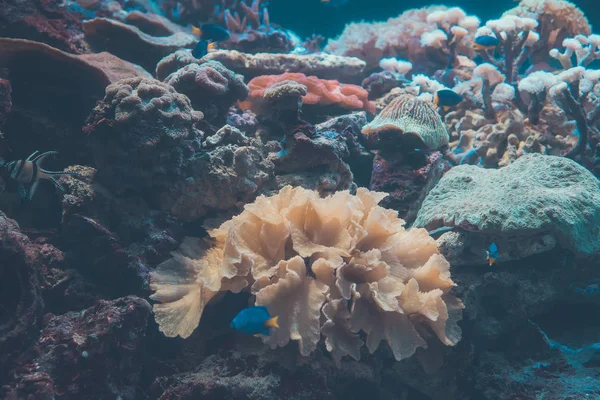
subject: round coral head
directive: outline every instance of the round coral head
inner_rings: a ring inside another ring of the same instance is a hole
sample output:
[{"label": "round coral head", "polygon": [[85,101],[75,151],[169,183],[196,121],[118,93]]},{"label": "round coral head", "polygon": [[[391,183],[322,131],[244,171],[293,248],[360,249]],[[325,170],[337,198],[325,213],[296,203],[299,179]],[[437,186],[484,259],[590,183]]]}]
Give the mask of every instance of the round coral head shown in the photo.
[{"label": "round coral head", "polygon": [[448,145],[449,138],[445,123],[430,102],[421,100],[410,94],[403,94],[389,103],[373,121],[363,127],[362,133],[370,137],[379,136],[389,138],[395,138],[404,146],[409,145],[417,148],[424,147],[433,150]]}]

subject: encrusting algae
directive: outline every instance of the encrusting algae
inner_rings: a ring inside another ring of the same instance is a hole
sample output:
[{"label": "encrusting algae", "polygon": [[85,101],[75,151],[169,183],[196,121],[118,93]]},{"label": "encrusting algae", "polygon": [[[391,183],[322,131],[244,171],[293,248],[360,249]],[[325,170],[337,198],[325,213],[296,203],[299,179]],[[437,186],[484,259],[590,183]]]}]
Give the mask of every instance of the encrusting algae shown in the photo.
[{"label": "encrusting algae", "polygon": [[215,245],[209,249],[201,239],[187,238],[171,259],[161,264],[151,275],[152,298],[162,304],[154,304],[155,316],[162,332],[169,337],[189,337],[198,325],[204,308],[219,292],[249,290],[256,298],[256,305],[267,307],[268,315],[277,316],[279,327],[261,338],[272,347],[284,346],[291,340],[298,340],[301,355],[308,355],[315,350],[322,333],[327,347],[338,365],[343,355],[349,355],[358,361],[363,343],[358,334],[362,329],[366,334],[366,346],[372,354],[383,340],[387,341],[397,361],[409,357],[420,347],[426,348],[435,335],[444,345],[455,345],[462,336],[457,323],[462,317],[463,302],[448,293],[455,284],[450,277],[450,265],[439,252],[435,241],[425,229],[404,230],[404,221],[397,216],[397,212],[377,205],[387,194],[359,188],[355,196],[344,190],[322,199],[315,191],[287,186],[271,197],[259,196],[254,203],[246,205],[244,211],[210,232]]}]

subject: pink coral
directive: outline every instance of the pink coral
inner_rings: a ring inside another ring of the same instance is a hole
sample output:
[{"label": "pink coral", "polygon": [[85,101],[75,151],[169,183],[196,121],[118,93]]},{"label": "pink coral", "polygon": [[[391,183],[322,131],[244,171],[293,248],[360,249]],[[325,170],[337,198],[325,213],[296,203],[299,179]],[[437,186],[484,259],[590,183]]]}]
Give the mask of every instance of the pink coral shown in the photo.
[{"label": "pink coral", "polygon": [[[348,24],[342,34],[336,39],[329,41],[325,50],[337,55],[351,56],[358,57],[366,61],[368,68],[376,68],[383,57],[396,57],[406,59],[419,68],[433,71],[440,68],[446,68],[448,60],[443,60],[437,57],[433,58],[428,50],[428,42],[422,43],[423,35],[434,32],[439,28],[444,26],[445,17],[451,19],[455,16],[451,9],[441,6],[434,6],[418,9],[412,9],[405,12],[396,18],[391,18],[384,22],[370,23],[365,22]],[[459,54],[472,55],[472,50],[468,45],[468,40],[457,42],[454,52]],[[464,23],[472,30],[474,26],[470,18]],[[441,17],[435,21],[427,18],[436,14]]]},{"label": "pink coral", "polygon": [[328,80],[320,79],[315,76],[307,76],[301,73],[285,73],[280,75],[265,75],[254,78],[248,84],[250,91],[249,100],[241,104],[245,108],[249,108],[253,102],[260,102],[263,98],[268,88],[280,82],[287,80],[294,81],[302,85],[306,86],[308,92],[302,99],[303,104],[315,104],[324,105],[337,104],[344,108],[351,109],[364,109],[372,113],[375,109],[374,104],[368,100],[368,92],[360,86],[349,84],[344,84],[334,80]]}]

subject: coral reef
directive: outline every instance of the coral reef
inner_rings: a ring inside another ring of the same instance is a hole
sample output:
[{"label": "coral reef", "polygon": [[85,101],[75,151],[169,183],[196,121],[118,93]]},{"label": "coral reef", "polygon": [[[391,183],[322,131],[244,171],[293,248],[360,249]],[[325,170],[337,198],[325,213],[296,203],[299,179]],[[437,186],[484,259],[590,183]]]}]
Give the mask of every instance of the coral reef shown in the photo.
[{"label": "coral reef", "polygon": [[[415,227],[425,227],[430,230],[445,226],[454,227],[496,239],[499,246],[509,247],[509,242],[528,241],[549,234],[564,248],[579,254],[594,254],[600,252],[598,223],[592,222],[599,218],[600,194],[597,179],[587,170],[571,160],[559,157],[530,154],[522,157],[506,167],[498,170],[484,169],[467,165],[455,167],[446,174],[425,199],[414,223]],[[485,262],[485,252],[475,255],[463,254],[470,261]]]},{"label": "coral reef", "polygon": [[[425,8],[409,10],[396,18],[391,18],[387,21],[373,24],[364,22],[348,24],[339,38],[329,41],[326,50],[334,54],[357,57],[365,60],[369,69],[375,68],[383,57],[396,57],[410,61],[415,67],[415,71],[420,72],[427,71],[432,73],[439,69],[443,69],[456,62],[456,55],[473,56],[468,39],[480,23],[476,17],[467,16],[460,8],[450,8],[439,6],[433,6]],[[437,56],[431,58],[432,53]]]},{"label": "coral reef", "polygon": [[538,25],[537,20],[530,18],[524,18],[513,16],[505,16],[501,19],[488,21],[485,27],[480,28],[477,32],[477,36],[488,36],[493,35],[499,42],[498,46],[501,51],[501,58],[495,60],[488,49],[482,49],[479,53],[480,57],[488,63],[500,69],[506,80],[510,84],[514,83],[516,76],[524,63],[528,58],[531,53],[531,48],[540,40],[540,36],[534,30]]},{"label": "coral reef", "polygon": [[192,63],[183,67],[165,78],[164,82],[172,86],[176,91],[185,95],[189,98],[194,109],[202,111],[206,120],[212,123],[224,124],[229,108],[238,100],[243,100],[248,96],[249,90],[245,84],[242,76],[235,73],[216,61],[209,61],[201,64]]},{"label": "coral reef", "polygon": [[2,311],[0,319],[0,351],[3,355],[0,362],[0,377],[4,380],[10,367],[15,363],[15,358],[22,350],[23,346],[35,332],[42,317],[43,303],[40,288],[41,249],[32,243],[25,235],[20,232],[18,224],[0,211],[0,257],[3,261],[0,266],[0,294],[0,307]]},{"label": "coral reef", "polygon": [[524,18],[529,18],[537,21],[539,26],[537,30],[540,38],[532,47],[530,56],[533,64],[541,63],[546,61],[550,50],[558,47],[561,42],[567,37],[573,37],[579,35],[590,35],[591,31],[591,27],[587,19],[581,10],[574,4],[566,0],[521,0],[521,2],[514,8],[505,12],[503,16],[518,16]]},{"label": "coral reef", "polygon": [[442,176],[449,168],[447,161],[445,161],[440,152],[434,152],[425,156],[407,154],[402,152],[384,151],[379,151],[373,160],[372,175],[369,185],[370,190],[385,192],[389,195],[380,202],[383,207],[390,208],[398,211],[400,217],[409,223],[413,222],[420,207],[425,197]]},{"label": "coral reef", "polygon": [[[12,103],[11,112],[5,116],[6,122],[3,131],[6,139],[12,142],[12,159],[25,158],[32,152],[32,142],[35,148],[56,150],[72,162],[86,163],[90,154],[85,149],[85,139],[81,133],[81,126],[95,103],[103,97],[105,87],[116,80],[150,75],[142,69],[108,53],[73,55],[41,43],[18,39],[0,38],[0,68],[6,68],[12,91]],[[60,91],[57,90],[56,85],[60,85]]]},{"label": "coral reef", "polygon": [[435,150],[447,145],[449,139],[446,127],[440,116],[429,102],[423,101],[412,95],[406,94],[396,98],[387,105],[376,117],[373,121],[363,127],[362,132],[372,144],[378,147],[399,146],[407,149],[424,148]]},{"label": "coral reef", "polygon": [[88,120],[86,131],[89,137],[90,145],[98,171],[98,180],[111,189],[118,193],[131,190],[155,199],[170,188],[176,180],[185,178],[184,165],[188,157],[192,154],[201,134],[193,125],[202,119],[202,113],[192,109],[189,99],[184,95],[176,92],[171,86],[152,79],[142,78],[123,79],[106,87],[106,96],[94,109]]},{"label": "coral reef", "polygon": [[343,82],[354,83],[359,83],[367,64],[361,59],[354,57],[346,57],[324,53],[310,54],[300,54],[258,53],[254,54],[244,53],[234,50],[219,50],[206,55],[202,60],[214,60],[223,63],[226,67],[236,71],[249,79],[264,75],[278,75],[287,72],[316,76],[322,79],[335,79]]},{"label": "coral reef", "polygon": [[254,53],[268,52],[279,53],[286,53],[292,50],[295,46],[293,39],[289,33],[275,27],[270,24],[268,9],[261,5],[261,0],[253,0],[248,3],[244,0],[239,1],[239,12],[232,11],[231,9],[225,9],[223,13],[223,18],[226,26],[231,33],[231,38],[222,44],[227,48],[239,50],[243,52]]},{"label": "coral reef", "polygon": [[[278,315],[280,328],[263,337],[264,342],[274,348],[285,345],[291,340],[297,340],[301,355],[308,355],[314,351],[322,333],[327,337],[326,345],[337,364],[345,354],[359,360],[362,342],[356,332],[363,330],[367,336],[367,346],[372,354],[383,340],[387,341],[397,361],[412,356],[418,347],[425,347],[433,339],[424,328],[428,327],[443,344],[455,345],[462,334],[456,323],[461,317],[462,302],[447,292],[454,284],[449,275],[449,264],[438,254],[436,244],[424,229],[403,230],[404,223],[395,212],[376,206],[385,194],[359,189],[354,197],[344,190],[326,198],[319,198],[316,192],[300,188],[285,187],[276,195],[269,197],[260,196],[254,203],[246,205],[243,212],[209,233],[217,245],[209,249],[197,238],[187,238],[173,258],[160,265],[151,275],[151,287],[155,292],[152,298],[162,303],[154,305],[155,317],[164,335],[188,337],[198,325],[205,307],[220,291],[238,292],[251,285],[251,292],[256,295],[256,304],[268,306],[270,315]],[[321,325],[321,309],[324,305],[325,324]]]},{"label": "coral reef", "polygon": [[132,296],[109,301],[100,301],[95,306],[80,312],[72,312],[57,316],[50,314],[46,315],[40,337],[36,345],[29,354],[21,355],[27,360],[23,367],[15,369],[14,376],[6,394],[7,399],[17,399],[26,397],[43,398],[50,398],[57,395],[69,398],[96,396],[106,397],[117,396],[127,400],[137,398],[137,385],[139,381],[142,362],[140,355],[148,317],[151,313],[151,308],[145,300]]},{"label": "coral reef", "polygon": [[160,60],[164,57],[182,48],[192,48],[198,40],[190,34],[183,32],[176,32],[168,36],[152,36],[133,26],[115,20],[104,18],[97,18],[83,22],[83,29],[86,40],[95,51],[107,51],[117,56],[142,66],[149,71],[153,71]]},{"label": "coral reef", "polygon": [[188,161],[186,172],[188,177],[184,180],[179,182],[173,190],[163,193],[160,200],[163,207],[171,210],[176,217],[184,221],[192,221],[205,216],[212,210],[227,210],[251,201],[258,195],[271,180],[273,173],[273,165],[266,157],[266,152],[257,140],[248,138],[236,128],[225,125],[216,134],[205,141],[203,150],[194,154]]},{"label": "coral reef", "polygon": [[86,17],[81,13],[77,12],[76,8],[66,7],[55,1],[23,0],[8,0],[3,2],[0,12],[0,37],[18,38],[41,42],[65,51],[73,53],[85,53],[88,46],[82,41],[82,20]]},{"label": "coral reef", "polygon": [[[346,15],[370,18],[357,1],[270,2],[266,0],[4,0],[0,7],[0,398],[5,399],[352,399],[474,400],[589,399],[600,397],[598,352],[600,300],[600,187],[595,176],[600,176],[600,40],[594,15],[565,0],[524,0],[503,15],[486,8],[483,21],[457,7],[426,6],[380,22],[351,23],[322,50],[323,31],[346,21]],[[230,323],[239,312],[254,304],[264,306],[280,323],[265,335],[244,336]],[[32,200],[20,201],[19,190],[34,183],[33,177],[56,179],[57,191],[44,178]],[[11,162],[24,159],[35,150],[61,153],[43,165]],[[308,25],[295,10],[322,12],[323,26]],[[301,36],[271,22],[287,11]],[[477,14],[486,3],[468,8]]]},{"label": "coral reef", "polygon": [[305,86],[307,91],[306,95],[302,96],[302,103],[312,105],[316,104],[321,105],[336,105],[349,110],[364,109],[373,113],[375,107],[368,99],[368,93],[362,88],[358,86],[350,84],[344,84],[334,80],[326,80],[320,79],[314,76],[309,76],[299,73],[285,73],[280,75],[267,75],[258,77],[251,80],[248,84],[250,91],[248,99],[243,104],[243,108],[260,107],[267,91],[271,86],[283,81],[293,81]]}]

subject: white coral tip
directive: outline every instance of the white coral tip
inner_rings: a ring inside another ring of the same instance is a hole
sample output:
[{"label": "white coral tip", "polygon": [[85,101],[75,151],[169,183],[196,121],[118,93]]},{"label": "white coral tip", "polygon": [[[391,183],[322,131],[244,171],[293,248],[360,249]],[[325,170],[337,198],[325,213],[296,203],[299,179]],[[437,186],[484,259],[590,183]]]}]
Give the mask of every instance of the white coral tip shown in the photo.
[{"label": "white coral tip", "polygon": [[534,45],[535,43],[539,41],[540,37],[538,33],[531,31],[528,34],[527,40],[526,41],[524,45],[529,47]]},{"label": "white coral tip", "polygon": [[468,16],[459,21],[459,25],[464,28],[465,28],[470,31],[474,31],[476,29],[480,26],[481,22],[479,18],[475,16]]},{"label": "white coral tip", "polygon": [[465,36],[469,33],[467,29],[463,27],[459,26],[453,26],[451,29],[452,34],[456,37],[459,38],[461,38]]},{"label": "white coral tip", "polygon": [[412,63],[404,60],[400,60],[393,58],[384,58],[380,60],[379,65],[383,70],[391,71],[396,72],[403,75],[407,74],[413,67]]},{"label": "white coral tip", "polygon": [[429,47],[429,46],[437,48],[441,48],[443,46],[443,42],[447,40],[448,38],[445,32],[439,29],[437,29],[431,32],[426,32],[422,34],[421,39],[421,45],[424,47]]}]

